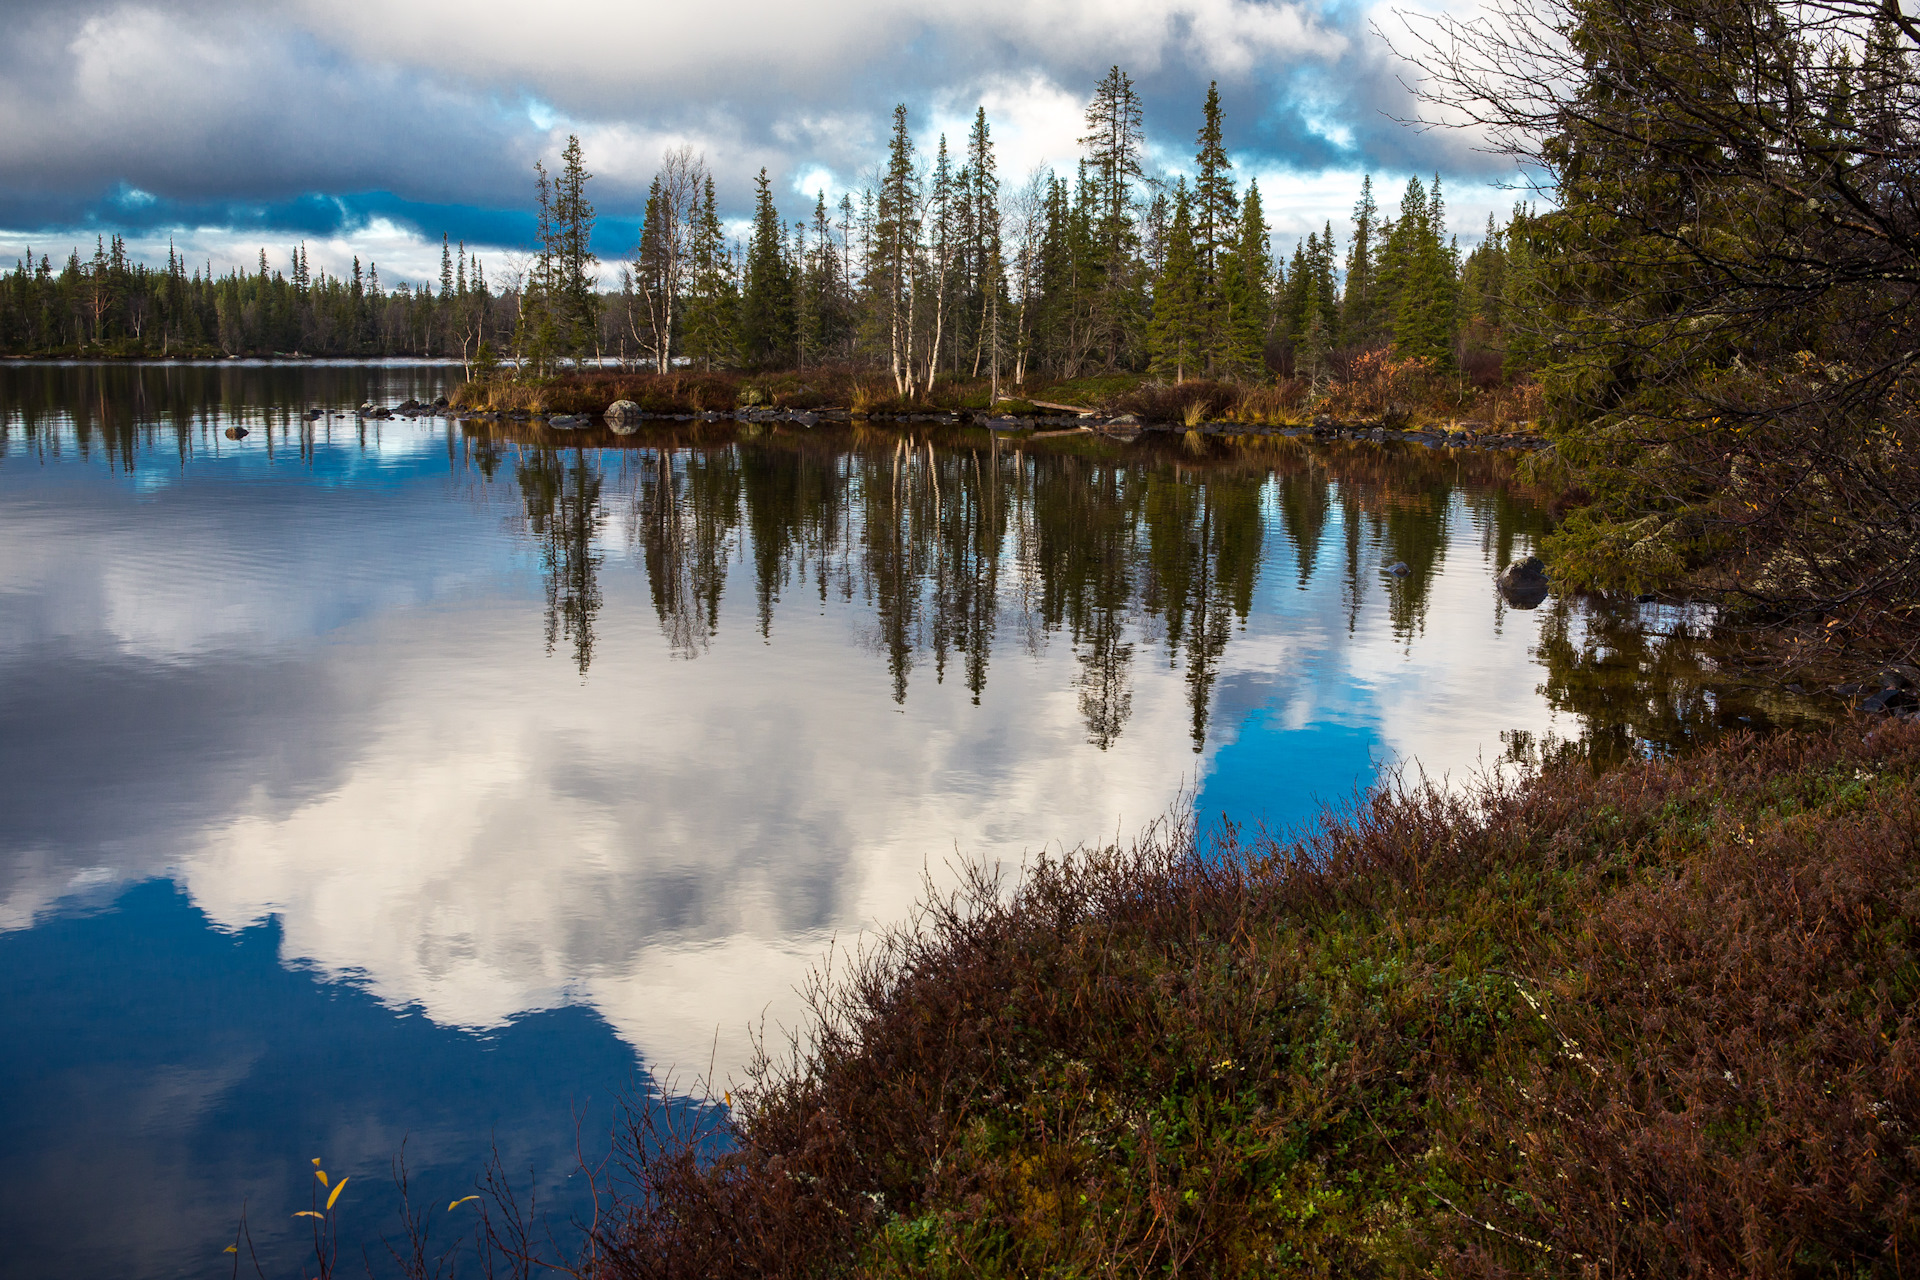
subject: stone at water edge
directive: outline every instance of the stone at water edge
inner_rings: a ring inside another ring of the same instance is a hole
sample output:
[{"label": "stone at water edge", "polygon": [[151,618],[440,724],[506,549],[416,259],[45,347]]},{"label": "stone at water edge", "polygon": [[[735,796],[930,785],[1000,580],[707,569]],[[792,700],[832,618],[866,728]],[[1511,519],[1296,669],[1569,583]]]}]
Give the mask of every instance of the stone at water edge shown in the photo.
[{"label": "stone at water edge", "polygon": [[1549,584],[1544,564],[1536,557],[1529,557],[1526,561],[1512,563],[1503,571],[1498,580],[1499,590],[1508,603],[1517,608],[1532,609],[1544,601],[1549,591]]},{"label": "stone at water edge", "polygon": [[1388,574],[1402,578],[1410,575],[1412,571],[1404,561],[1400,561],[1388,566],[1385,570]]},{"label": "stone at water edge", "polygon": [[250,434],[250,429],[239,426],[231,426],[224,431],[225,438],[232,440],[239,440],[246,437]]},{"label": "stone at water edge", "polygon": [[636,402],[622,398],[609,405],[604,415],[607,426],[617,435],[630,435],[639,431],[642,419],[642,411]]}]

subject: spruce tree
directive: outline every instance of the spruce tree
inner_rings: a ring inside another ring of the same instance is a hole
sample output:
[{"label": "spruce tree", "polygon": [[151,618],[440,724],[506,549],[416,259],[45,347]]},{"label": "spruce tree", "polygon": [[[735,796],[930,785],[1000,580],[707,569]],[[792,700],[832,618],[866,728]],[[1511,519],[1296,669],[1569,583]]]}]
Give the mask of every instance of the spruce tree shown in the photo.
[{"label": "spruce tree", "polygon": [[874,230],[875,243],[869,271],[869,291],[877,301],[897,392],[904,397],[912,392],[915,374],[914,326],[920,251],[920,182],[904,103],[895,108],[887,165],[877,197]]},{"label": "spruce tree", "polygon": [[784,367],[793,361],[795,354],[795,291],[791,264],[785,249],[785,232],[773,202],[767,170],[763,166],[756,180],[755,217],[747,251],[746,272],[740,311],[740,329],[743,354],[748,364],[761,367]]},{"label": "spruce tree", "polygon": [[1191,199],[1194,243],[1199,275],[1197,283],[1206,365],[1211,372],[1231,364],[1230,343],[1226,322],[1225,269],[1236,245],[1238,204],[1231,172],[1233,164],[1224,147],[1222,113],[1216,81],[1209,84],[1195,158],[1196,178]]},{"label": "spruce tree", "polygon": [[1226,339],[1222,371],[1234,376],[1259,378],[1264,375],[1266,341],[1272,326],[1273,308],[1272,284],[1273,266],[1269,240],[1257,183],[1250,183],[1245,199],[1241,203],[1239,229],[1234,251],[1227,263],[1223,293]]},{"label": "spruce tree", "polygon": [[[522,282],[514,338],[515,351],[521,362],[521,372],[536,377],[544,376],[558,344],[555,247],[556,239],[552,185],[543,163],[536,161],[536,253]],[[352,301],[356,317],[362,308],[361,271],[357,255],[353,265]]]},{"label": "spruce tree", "polygon": [[1457,267],[1452,251],[1441,241],[1444,209],[1437,174],[1430,190],[1411,178],[1383,257],[1381,282],[1389,297],[1393,349],[1396,357],[1430,360],[1439,368],[1452,368]]},{"label": "spruce tree", "polygon": [[687,301],[685,347],[688,356],[708,371],[733,365],[738,360],[737,297],[733,257],[718,213],[714,181],[709,173],[705,178],[690,241],[693,289]]},{"label": "spruce tree", "polygon": [[554,321],[565,350],[577,358],[598,347],[599,298],[595,292],[596,278],[592,270],[598,260],[590,247],[596,212],[586,197],[585,186],[592,175],[585,170],[578,135],[570,135],[562,156],[562,171],[553,182],[552,213],[552,286]]},{"label": "spruce tree", "polygon": [[1338,337],[1340,344],[1352,348],[1370,348],[1382,342],[1381,310],[1375,258],[1379,250],[1379,217],[1371,186],[1371,176],[1366,174],[1352,217],[1354,230],[1346,261],[1346,277]]},{"label": "spruce tree", "polygon": [[1090,195],[1097,209],[1094,219],[1095,250],[1089,273],[1097,280],[1091,300],[1096,342],[1104,349],[1106,367],[1117,368],[1137,337],[1140,315],[1138,256],[1139,238],[1133,212],[1132,183],[1144,176],[1141,164],[1144,143],[1142,106],[1129,78],[1115,65],[1099,85],[1085,112],[1087,133],[1080,139],[1086,154],[1085,181],[1091,184]]},{"label": "spruce tree", "polygon": [[954,263],[958,247],[956,219],[961,203],[944,133],[939,138],[929,197],[928,278],[931,328],[926,355],[925,392],[930,396],[947,336],[947,328],[954,283]]},{"label": "spruce tree", "polygon": [[1176,184],[1172,215],[1167,232],[1163,269],[1155,283],[1149,339],[1152,372],[1182,382],[1189,372],[1197,371],[1203,358],[1201,347],[1203,329],[1199,289],[1200,273],[1192,215],[1192,202],[1183,176]]},{"label": "spruce tree", "polygon": [[1001,328],[1008,304],[997,162],[985,109],[979,107],[969,136],[967,164],[970,182],[973,287],[977,308],[973,376],[978,377],[984,365],[991,382],[991,396],[998,400],[1001,363],[1005,345]]}]

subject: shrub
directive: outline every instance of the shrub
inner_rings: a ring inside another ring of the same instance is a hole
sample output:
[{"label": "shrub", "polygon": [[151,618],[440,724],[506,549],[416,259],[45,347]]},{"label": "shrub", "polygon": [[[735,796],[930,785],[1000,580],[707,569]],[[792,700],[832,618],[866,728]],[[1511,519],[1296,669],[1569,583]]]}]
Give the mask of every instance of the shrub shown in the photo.
[{"label": "shrub", "polygon": [[1737,741],[1685,761],[1642,761],[1604,776],[1572,763],[1527,779],[1450,791],[1395,785],[1296,839],[1197,838],[1191,825],[1160,826],[1134,845],[1039,861],[1012,892],[983,870],[815,990],[815,1019],[805,1046],[755,1065],[724,1154],[704,1156],[690,1135],[648,1134],[634,1157],[635,1197],[605,1236],[607,1270],[617,1276],[1402,1273],[1890,1275],[1920,1244],[1911,1188],[1920,1185],[1920,1038],[1913,1011],[1920,988],[1920,726],[1892,724],[1809,738]]}]

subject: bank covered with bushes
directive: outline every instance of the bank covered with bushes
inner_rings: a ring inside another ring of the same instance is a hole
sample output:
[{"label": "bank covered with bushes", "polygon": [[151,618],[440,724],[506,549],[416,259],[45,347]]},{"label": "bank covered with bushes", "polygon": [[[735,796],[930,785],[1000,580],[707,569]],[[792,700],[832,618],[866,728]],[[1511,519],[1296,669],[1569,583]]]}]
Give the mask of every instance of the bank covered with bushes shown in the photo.
[{"label": "bank covered with bushes", "polygon": [[597,1243],[595,1267],[610,1275],[1599,1274],[1883,1275],[1920,1256],[1920,1025],[1920,724],[1857,721],[1828,735],[1734,740],[1685,760],[1648,760],[1601,775],[1578,763],[1465,792],[1395,787],[1296,842],[1242,839],[1196,848],[1189,829],[1162,828],[1132,847],[1039,864],[1009,894],[982,877],[819,990],[817,1043],[797,1059],[763,1063],[736,1104],[725,1155],[637,1116],[636,1191]]}]

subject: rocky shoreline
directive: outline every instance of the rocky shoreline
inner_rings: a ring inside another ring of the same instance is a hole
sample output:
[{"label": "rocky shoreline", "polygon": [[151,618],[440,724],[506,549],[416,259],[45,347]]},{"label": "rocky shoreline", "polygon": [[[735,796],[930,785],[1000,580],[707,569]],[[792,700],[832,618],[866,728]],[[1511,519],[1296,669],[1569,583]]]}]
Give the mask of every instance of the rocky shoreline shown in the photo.
[{"label": "rocky shoreline", "polygon": [[[1384,420],[1340,420],[1319,416],[1304,424],[1275,425],[1210,420],[1193,424],[1147,421],[1130,414],[1110,415],[1096,412],[1001,415],[964,411],[895,413],[859,412],[846,408],[792,409],[753,407],[701,412],[649,412],[623,400],[600,414],[540,414],[525,410],[498,411],[456,410],[441,405],[412,407],[411,413],[432,412],[464,421],[506,424],[565,431],[604,427],[619,436],[635,434],[647,424],[711,423],[774,424],[801,427],[860,424],[897,427],[970,427],[1021,439],[1086,438],[1128,443],[1150,438],[1171,439],[1195,433],[1201,436],[1244,439],[1271,437],[1327,441],[1402,442],[1430,448],[1471,448],[1533,451],[1551,447],[1539,434],[1476,422],[1459,422],[1445,428],[1395,426]],[[409,416],[409,405],[387,411],[363,409],[363,416]]]}]

